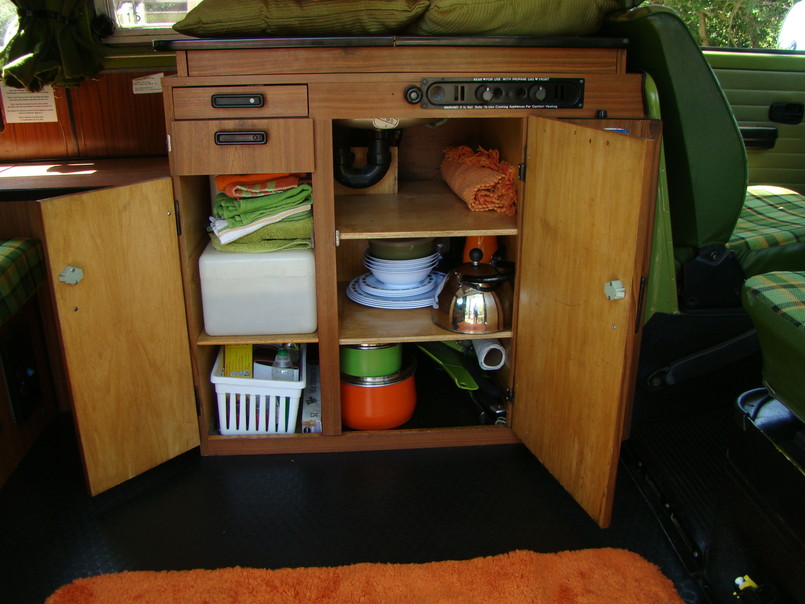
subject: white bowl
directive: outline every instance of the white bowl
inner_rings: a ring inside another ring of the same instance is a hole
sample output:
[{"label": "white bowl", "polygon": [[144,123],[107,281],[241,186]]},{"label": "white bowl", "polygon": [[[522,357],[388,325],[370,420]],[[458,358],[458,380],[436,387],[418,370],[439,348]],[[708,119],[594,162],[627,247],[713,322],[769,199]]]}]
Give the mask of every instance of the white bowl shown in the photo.
[{"label": "white bowl", "polygon": [[429,255],[421,258],[405,260],[392,260],[376,258],[368,249],[364,256],[364,264],[368,265],[371,264],[379,267],[399,269],[402,268],[421,267],[423,265],[431,263],[438,263],[439,257],[438,252]]},{"label": "white bowl", "polygon": [[395,287],[411,287],[420,283],[430,274],[432,267],[426,267],[421,269],[406,271],[390,271],[373,268],[369,269],[374,277],[382,282]]},{"label": "white bowl", "polygon": [[380,265],[373,263],[364,263],[366,268],[386,271],[391,272],[401,272],[416,271],[424,269],[431,269],[438,265],[438,261],[432,261],[430,262],[424,263],[412,266],[399,267],[384,265]]}]

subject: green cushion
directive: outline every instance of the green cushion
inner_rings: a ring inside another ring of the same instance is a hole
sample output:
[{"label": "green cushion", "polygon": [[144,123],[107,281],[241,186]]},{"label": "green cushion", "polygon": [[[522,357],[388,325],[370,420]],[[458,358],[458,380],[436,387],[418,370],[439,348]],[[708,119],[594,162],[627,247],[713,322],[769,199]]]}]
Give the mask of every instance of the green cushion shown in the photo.
[{"label": "green cushion", "polygon": [[215,38],[224,37],[310,36],[381,35],[397,32],[418,19],[429,7],[429,0],[237,0],[204,0],[172,27],[175,31],[189,36]]},{"label": "green cushion", "polygon": [[[805,197],[789,189],[771,186],[757,185],[748,188],[743,208],[727,247],[733,250],[763,249],[792,243],[805,242]],[[805,262],[802,266],[805,270]]]},{"label": "green cushion", "polygon": [[743,293],[743,304],[757,331],[763,360],[763,377],[772,394],[805,422],[805,323],[805,272],[780,271],[750,277],[745,283]]},{"label": "green cushion", "polygon": [[510,0],[431,0],[431,7],[415,25],[411,33],[419,35],[518,35],[531,36],[554,35],[578,35],[594,33],[600,28],[603,17],[608,13],[632,6],[635,2],[627,0]]},{"label": "green cushion", "polygon": [[184,18],[174,25],[174,30],[185,35],[210,38],[284,36],[352,36],[402,34],[415,35],[525,35],[529,36],[590,34],[598,30],[605,14],[633,6],[636,0],[485,0],[237,0],[204,0]]},{"label": "green cushion", "polygon": [[0,326],[17,313],[33,296],[45,276],[44,257],[41,245],[37,240],[24,238],[0,239]]},{"label": "green cushion", "polygon": [[791,190],[779,187],[757,185],[748,188],[745,203],[735,229],[727,245],[735,255],[746,277],[773,271],[783,271],[800,270],[805,268],[805,197]]}]

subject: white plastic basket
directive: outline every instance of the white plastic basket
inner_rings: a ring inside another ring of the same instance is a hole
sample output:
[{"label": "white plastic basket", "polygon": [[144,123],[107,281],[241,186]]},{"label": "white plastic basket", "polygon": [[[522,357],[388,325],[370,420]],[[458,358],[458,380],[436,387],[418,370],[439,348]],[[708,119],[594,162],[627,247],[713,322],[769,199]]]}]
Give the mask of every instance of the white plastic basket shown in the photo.
[{"label": "white plastic basket", "polygon": [[221,347],[211,375],[211,381],[215,385],[218,407],[219,429],[222,435],[268,434],[275,433],[293,433],[295,429],[301,394],[306,384],[306,347],[301,345],[300,381],[285,381],[227,377],[223,376],[223,347]]}]

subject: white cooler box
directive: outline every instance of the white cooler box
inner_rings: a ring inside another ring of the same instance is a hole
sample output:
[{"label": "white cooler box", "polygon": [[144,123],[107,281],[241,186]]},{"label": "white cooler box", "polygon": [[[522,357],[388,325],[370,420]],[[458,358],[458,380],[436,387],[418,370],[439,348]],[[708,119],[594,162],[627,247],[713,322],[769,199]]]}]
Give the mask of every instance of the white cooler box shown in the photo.
[{"label": "white cooler box", "polygon": [[317,329],[314,255],[312,249],[279,251],[263,253],[238,253],[217,251],[210,242],[199,259],[199,267],[205,331],[212,336],[309,333]]}]

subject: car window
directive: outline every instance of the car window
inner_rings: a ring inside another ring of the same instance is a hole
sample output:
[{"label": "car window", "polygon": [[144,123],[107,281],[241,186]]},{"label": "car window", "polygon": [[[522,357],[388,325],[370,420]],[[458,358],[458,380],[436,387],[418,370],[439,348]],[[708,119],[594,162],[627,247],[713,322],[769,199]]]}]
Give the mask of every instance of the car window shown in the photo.
[{"label": "car window", "polygon": [[757,49],[776,49],[780,48],[805,50],[805,0],[736,0],[728,2],[724,0],[654,0],[650,3],[669,7],[676,11],[686,23],[701,47]]},{"label": "car window", "polygon": [[805,1],[799,1],[793,6],[783,22],[780,32],[778,43],[778,48],[790,50],[805,50]]}]

